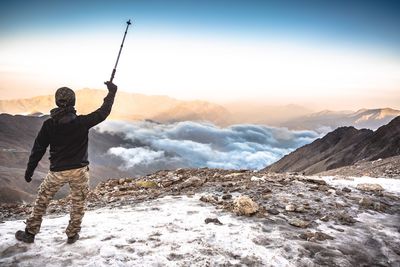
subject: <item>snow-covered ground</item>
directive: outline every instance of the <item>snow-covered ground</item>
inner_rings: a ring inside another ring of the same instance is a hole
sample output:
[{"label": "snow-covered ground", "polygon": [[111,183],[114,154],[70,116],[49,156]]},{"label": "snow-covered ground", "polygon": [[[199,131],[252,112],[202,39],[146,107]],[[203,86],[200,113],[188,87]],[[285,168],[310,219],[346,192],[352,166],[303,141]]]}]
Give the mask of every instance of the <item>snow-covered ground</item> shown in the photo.
[{"label": "snow-covered ground", "polygon": [[[213,207],[200,202],[197,197],[192,198],[184,197],[167,197],[160,199],[140,204],[136,206],[117,209],[101,209],[94,211],[89,211],[85,214],[80,240],[72,245],[65,244],[66,238],[63,232],[68,222],[68,216],[56,218],[45,218],[42,226],[41,233],[37,235],[34,244],[25,244],[17,242],[14,237],[14,232],[19,229],[23,229],[25,224],[21,221],[8,221],[0,225],[0,250],[1,254],[0,265],[37,266],[179,266],[204,266],[208,264],[215,265],[226,263],[256,264],[269,264],[279,266],[290,266],[289,261],[285,259],[279,249],[273,243],[269,246],[257,245],[253,241],[263,235],[262,225],[247,219],[220,212]],[[204,220],[208,218],[218,218],[224,225],[219,225],[212,223],[206,224]],[[268,233],[269,238],[274,237],[283,239],[278,232]]]},{"label": "snow-covered ground", "polygon": [[400,195],[400,179],[386,178],[377,178],[364,176],[362,177],[347,177],[343,178],[332,176],[324,176],[320,178],[322,178],[329,184],[333,186],[340,187],[344,187],[344,186],[356,188],[357,185],[363,183],[378,184],[382,186],[384,190],[390,192],[395,193],[399,193]]},{"label": "snow-covered ground", "polygon": [[[25,226],[22,220],[4,222],[0,224],[0,266],[322,266],[368,266],[372,263],[381,266],[400,266],[400,227],[400,215],[383,213],[365,209],[355,218],[358,222],[353,225],[341,225],[331,221],[316,220],[313,227],[302,229],[288,225],[285,213],[274,215],[266,215],[261,218],[237,216],[200,201],[200,194],[192,197],[184,196],[170,196],[148,201],[135,205],[116,208],[103,208],[87,212],[84,218],[80,240],[75,244],[67,245],[64,231],[69,219],[68,215],[45,217],[41,231],[37,236],[34,244],[25,244],[15,240],[14,233]],[[359,183],[377,183],[389,191],[400,194],[399,180],[362,177],[349,180],[330,177],[322,177],[330,184],[339,188],[345,186],[354,187]],[[313,242],[307,241],[298,236],[310,231],[321,231],[334,239]],[[222,225],[211,223],[205,224],[205,218],[218,218]]]}]

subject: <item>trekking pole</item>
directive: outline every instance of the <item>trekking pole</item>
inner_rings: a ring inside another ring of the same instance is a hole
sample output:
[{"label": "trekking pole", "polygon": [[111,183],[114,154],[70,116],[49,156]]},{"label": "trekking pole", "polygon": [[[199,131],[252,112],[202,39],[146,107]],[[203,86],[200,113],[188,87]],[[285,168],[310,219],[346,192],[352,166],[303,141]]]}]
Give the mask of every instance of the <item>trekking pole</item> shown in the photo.
[{"label": "trekking pole", "polygon": [[127,24],[126,28],[123,38],[118,55],[115,65],[110,78],[109,82],[113,82],[114,77],[116,72],[116,70],[119,60],[123,46],[125,39],[125,38],[127,34],[128,28],[131,24],[131,21],[129,20],[126,22]]}]

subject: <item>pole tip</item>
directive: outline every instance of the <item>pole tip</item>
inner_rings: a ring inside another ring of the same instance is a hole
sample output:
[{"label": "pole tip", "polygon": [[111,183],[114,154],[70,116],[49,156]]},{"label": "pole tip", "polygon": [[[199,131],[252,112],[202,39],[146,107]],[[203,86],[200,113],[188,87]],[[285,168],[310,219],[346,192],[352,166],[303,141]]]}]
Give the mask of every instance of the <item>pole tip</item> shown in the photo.
[{"label": "pole tip", "polygon": [[128,25],[131,25],[131,21],[130,18],[127,22]]}]

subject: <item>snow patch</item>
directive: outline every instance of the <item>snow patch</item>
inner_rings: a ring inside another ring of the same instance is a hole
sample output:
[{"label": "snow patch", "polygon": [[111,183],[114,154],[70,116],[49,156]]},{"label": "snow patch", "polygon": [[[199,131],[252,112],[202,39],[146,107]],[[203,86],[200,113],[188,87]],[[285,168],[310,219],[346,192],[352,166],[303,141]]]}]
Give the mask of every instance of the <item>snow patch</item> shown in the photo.
[{"label": "snow patch", "polygon": [[[220,212],[212,206],[200,202],[197,197],[164,197],[164,198],[117,209],[104,208],[86,212],[83,222],[80,240],[72,245],[66,244],[65,228],[68,223],[69,216],[54,218],[45,217],[41,231],[36,237],[35,243],[30,245],[21,243],[15,240],[14,234],[17,229],[24,229],[23,221],[8,221],[0,225],[0,256],[0,265],[37,266],[173,266],[181,265],[189,266],[198,266],[226,264],[240,264],[280,266],[293,266],[286,258],[279,247],[256,244],[254,240],[262,239],[262,224],[224,212]],[[204,219],[217,217],[224,225],[217,225],[212,223],[206,224]],[[284,240],[278,233],[272,233],[280,238]]]},{"label": "snow patch", "polygon": [[344,186],[356,188],[358,184],[366,183],[377,184],[381,185],[384,189],[386,191],[400,194],[400,179],[386,178],[375,178],[366,176],[360,177],[346,177],[342,179],[339,178],[341,177],[329,176],[320,177],[325,180],[330,185],[334,186],[345,187]]}]

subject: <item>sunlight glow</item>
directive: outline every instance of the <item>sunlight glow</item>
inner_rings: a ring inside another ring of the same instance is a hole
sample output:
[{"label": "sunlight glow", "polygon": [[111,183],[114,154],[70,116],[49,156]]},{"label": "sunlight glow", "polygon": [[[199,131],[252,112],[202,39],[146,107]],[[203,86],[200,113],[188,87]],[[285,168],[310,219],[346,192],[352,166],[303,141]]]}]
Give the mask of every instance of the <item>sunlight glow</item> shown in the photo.
[{"label": "sunlight glow", "polygon": [[[309,99],[315,97],[323,97],[354,96],[365,93],[378,95],[381,90],[397,90],[400,84],[400,61],[390,58],[348,48],[323,46],[316,43],[297,42],[277,40],[253,41],[199,38],[138,36],[133,32],[131,37],[126,41],[115,80],[122,90],[139,93],[167,95],[183,99],[201,98],[216,101],[225,101],[241,99],[279,99],[284,98]],[[48,39],[30,39],[25,42],[3,44],[0,53],[0,72],[11,72],[34,76],[33,83],[42,83],[46,90],[54,90],[54,86],[68,85],[77,89],[85,87],[102,88],[103,82],[109,77],[118,51],[120,38],[116,36],[97,36],[74,38],[67,36]]]}]

